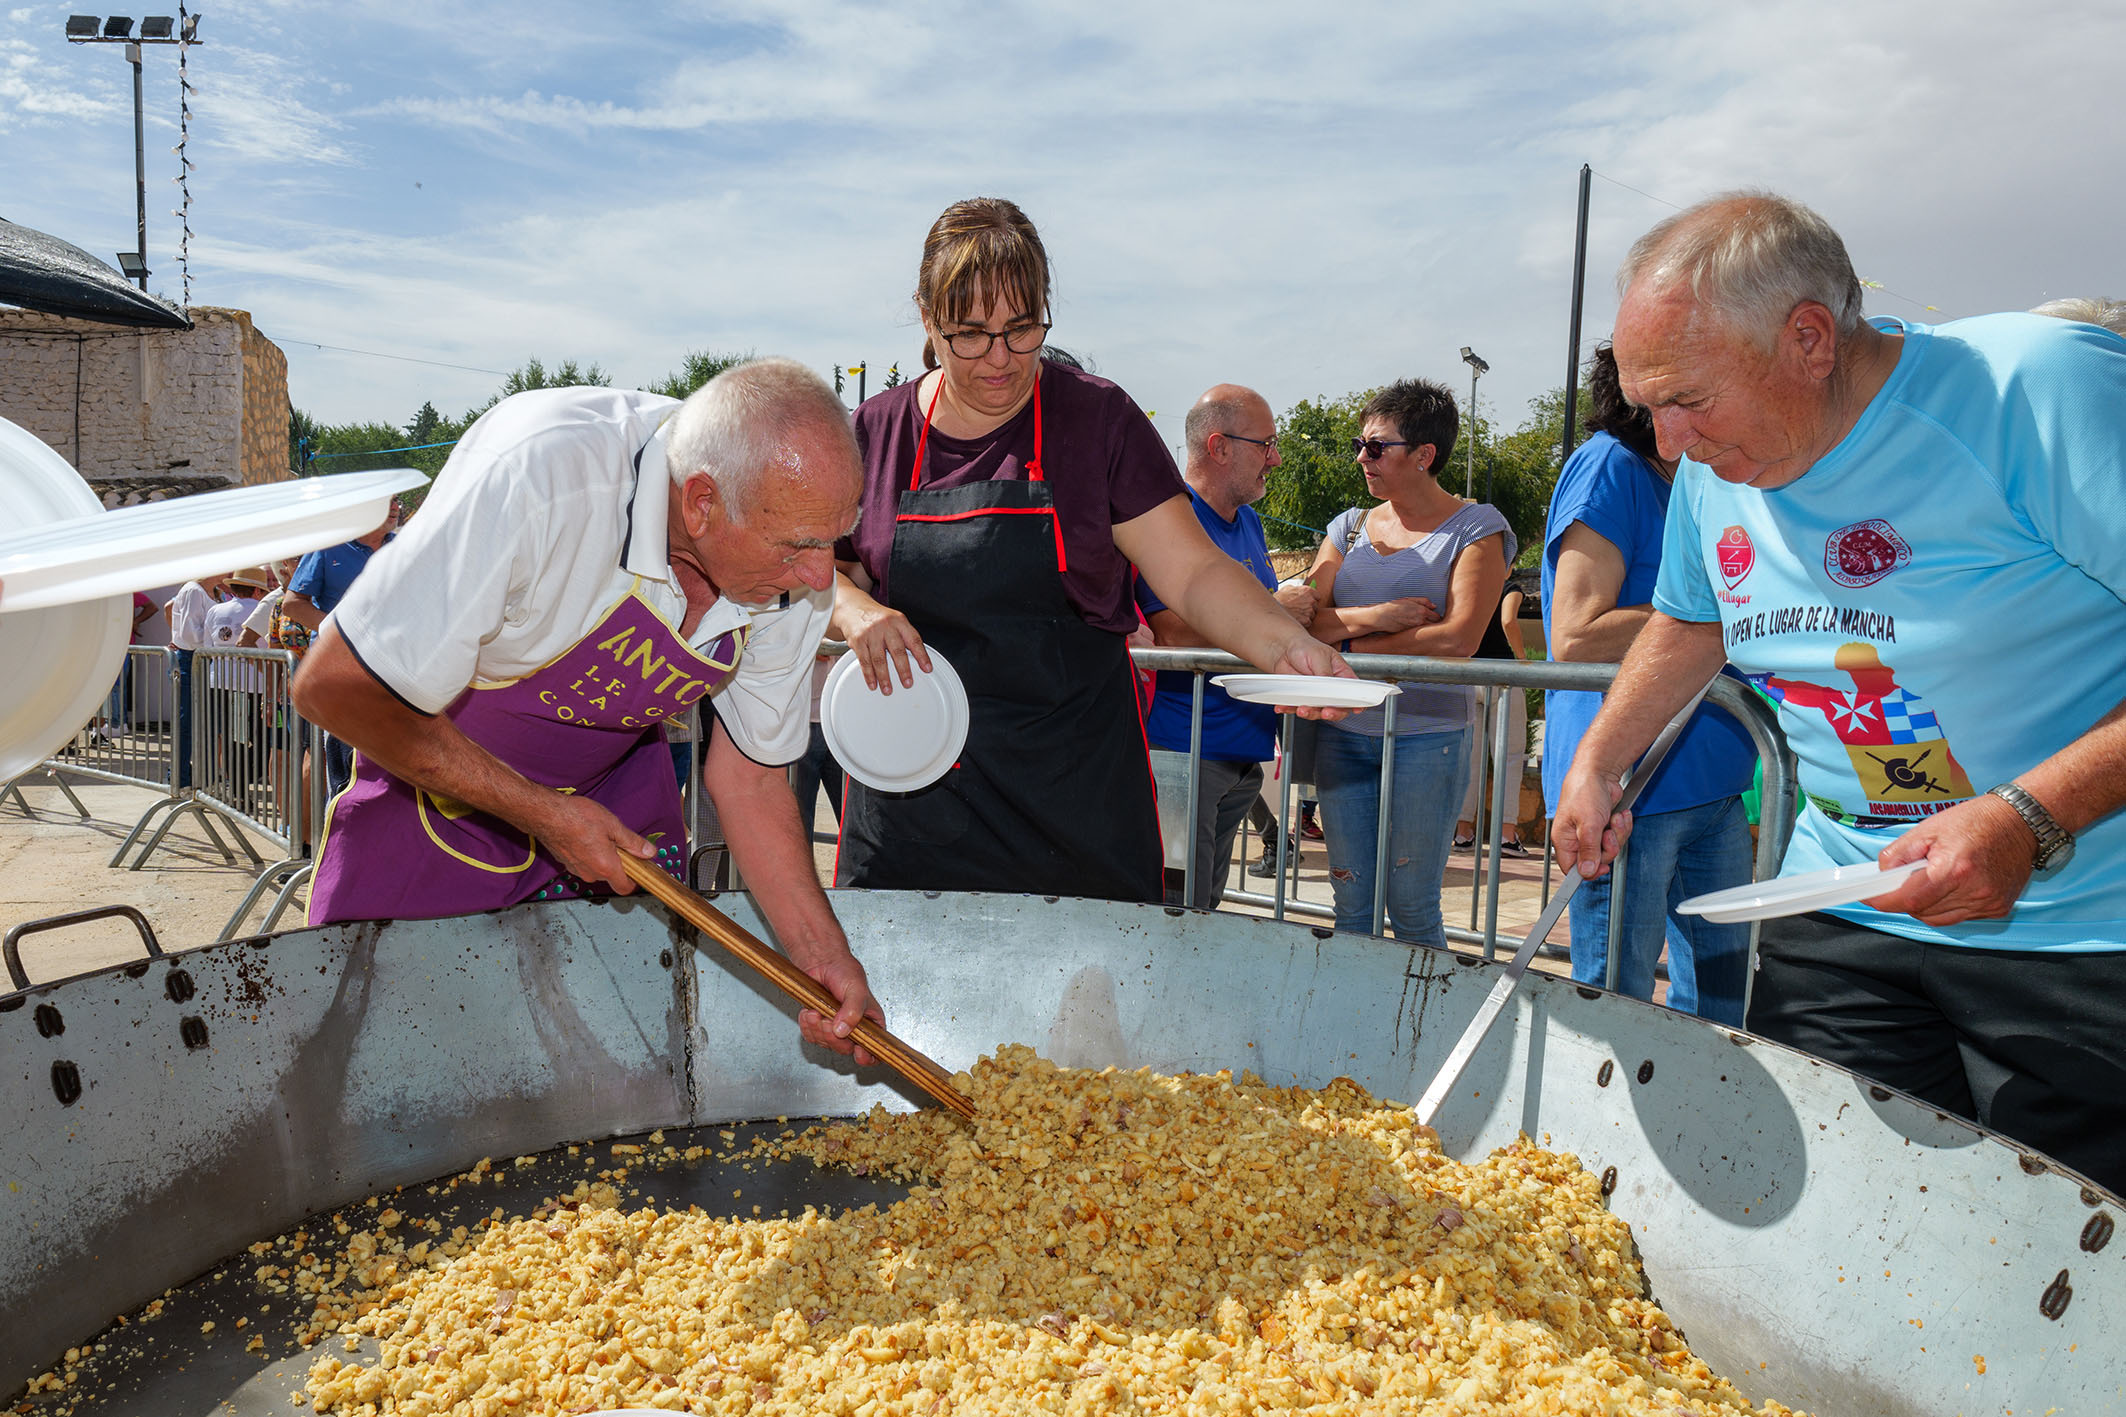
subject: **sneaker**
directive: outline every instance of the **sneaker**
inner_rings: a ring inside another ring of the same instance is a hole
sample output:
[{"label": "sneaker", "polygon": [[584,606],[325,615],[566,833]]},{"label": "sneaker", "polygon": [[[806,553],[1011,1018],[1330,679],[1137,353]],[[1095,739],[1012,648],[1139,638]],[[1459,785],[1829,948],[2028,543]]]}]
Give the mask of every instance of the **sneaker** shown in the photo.
[{"label": "sneaker", "polygon": [[1516,838],[1502,842],[1500,847],[1501,855],[1518,859],[1532,859],[1533,854],[1523,842]]},{"label": "sneaker", "polygon": [[1455,852],[1470,852],[1475,845],[1473,837],[1457,835],[1451,840],[1451,850]]},{"label": "sneaker", "polygon": [[1274,878],[1276,871],[1274,853],[1267,853],[1258,859],[1249,862],[1246,867],[1246,874],[1251,877],[1262,879]]},{"label": "sneaker", "polygon": [[1313,811],[1303,809],[1300,816],[1299,833],[1305,840],[1316,841],[1323,841],[1323,832]]}]

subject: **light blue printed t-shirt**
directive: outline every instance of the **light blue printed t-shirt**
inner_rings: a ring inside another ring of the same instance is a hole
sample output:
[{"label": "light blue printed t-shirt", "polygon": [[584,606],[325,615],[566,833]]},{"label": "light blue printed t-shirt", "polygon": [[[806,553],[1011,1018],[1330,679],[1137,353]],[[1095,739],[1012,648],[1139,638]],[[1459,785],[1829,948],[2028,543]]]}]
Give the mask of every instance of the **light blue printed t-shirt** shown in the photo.
[{"label": "light blue printed t-shirt", "polygon": [[[1903,828],[2025,772],[2082,735],[2126,694],[2126,341],[2090,326],[2014,313],[1927,326],[1877,318],[1876,326],[1904,336],[1897,366],[1845,439],[1794,483],[1768,492],[1721,482],[1707,467],[1684,461],[1671,500],[1655,607],[1683,621],[1720,621],[1729,659],[1775,702],[1808,795],[1782,874],[1871,861]],[[1829,912],[1864,927],[1911,938],[2000,950],[2126,950],[2126,812],[2115,812],[2085,829],[2067,866],[2032,878],[2009,917],[1936,928],[1854,904]]]}]

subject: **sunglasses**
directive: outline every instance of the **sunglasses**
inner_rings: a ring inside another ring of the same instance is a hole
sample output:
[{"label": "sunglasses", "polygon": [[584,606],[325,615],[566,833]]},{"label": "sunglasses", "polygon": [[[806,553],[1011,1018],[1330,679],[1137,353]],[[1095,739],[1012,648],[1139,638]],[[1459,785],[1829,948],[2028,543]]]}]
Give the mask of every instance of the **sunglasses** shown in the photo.
[{"label": "sunglasses", "polygon": [[1385,440],[1353,437],[1350,444],[1352,453],[1361,459],[1376,460],[1382,457],[1385,449],[1392,447],[1406,447],[1413,446],[1406,440]]}]

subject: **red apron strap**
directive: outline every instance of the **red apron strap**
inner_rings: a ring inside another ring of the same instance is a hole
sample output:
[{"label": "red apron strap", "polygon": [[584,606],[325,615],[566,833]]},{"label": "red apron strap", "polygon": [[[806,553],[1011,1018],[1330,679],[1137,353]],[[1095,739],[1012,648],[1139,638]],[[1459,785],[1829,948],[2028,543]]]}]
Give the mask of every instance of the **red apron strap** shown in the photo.
[{"label": "red apron strap", "polygon": [[912,492],[918,490],[928,436],[938,399],[941,394],[945,377],[941,369],[939,373],[939,382],[927,407],[924,421],[919,438],[918,446],[908,490]]}]

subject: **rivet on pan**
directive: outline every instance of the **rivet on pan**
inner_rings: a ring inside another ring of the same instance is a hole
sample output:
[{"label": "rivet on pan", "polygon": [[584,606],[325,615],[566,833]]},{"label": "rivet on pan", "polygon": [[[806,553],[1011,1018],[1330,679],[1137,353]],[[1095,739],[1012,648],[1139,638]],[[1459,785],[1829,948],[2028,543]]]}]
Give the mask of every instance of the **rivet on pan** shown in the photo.
[{"label": "rivet on pan", "polygon": [[2081,1187],[2080,1192],[2080,1198],[2086,1206],[2095,1207],[2099,1205],[2103,1198],[2097,1191],[2089,1187]]},{"label": "rivet on pan", "polygon": [[1185,912],[1181,907],[1175,906],[1164,906],[1165,913],[1171,917],[1180,918]]},{"label": "rivet on pan", "polygon": [[149,967],[149,961],[141,960],[128,965],[124,969],[124,973],[127,978],[138,979],[144,976]]},{"label": "rivet on pan", "polygon": [[2073,1291],[2069,1283],[2069,1272],[2063,1268],[2041,1296],[2039,1311],[2048,1319],[2059,1320],[2071,1302]]},{"label": "rivet on pan", "polygon": [[196,1050],[206,1047],[209,1040],[208,1029],[203,1019],[198,1016],[187,1016],[181,1019],[179,1035],[187,1048]]},{"label": "rivet on pan", "polygon": [[1598,1069],[1597,1076],[1598,1086],[1606,1088],[1611,1082],[1613,1075],[1613,1060],[1604,1060]]},{"label": "rivet on pan", "polygon": [[1878,1102],[1887,1102],[1891,1096],[1889,1090],[1877,1085],[1870,1085],[1869,1092],[1872,1099]]},{"label": "rivet on pan", "polygon": [[9,1012],[18,1010],[26,1004],[26,998],[19,993],[10,997],[0,1000],[0,1012]]},{"label": "rivet on pan", "polygon": [[1335,932],[1331,927],[1315,926],[1309,928],[1316,939],[1326,940],[1332,938]]},{"label": "rivet on pan", "polygon": [[182,1003],[191,999],[197,990],[189,973],[181,968],[171,970],[166,979],[165,991],[168,998],[173,1002]]},{"label": "rivet on pan", "polygon": [[673,966],[673,954],[668,948],[660,952],[660,967],[669,968]]},{"label": "rivet on pan", "polygon": [[55,1094],[63,1106],[70,1106],[81,1096],[82,1086],[78,1069],[73,1063],[61,1060],[53,1063],[51,1071],[52,1082]]},{"label": "rivet on pan", "polygon": [[1047,895],[1043,897],[1045,903],[1053,905],[1059,903],[1060,897],[1056,895]]},{"label": "rivet on pan", "polygon": [[1613,1165],[1606,1168],[1602,1175],[1601,1182],[1601,1193],[1606,1197],[1612,1195],[1615,1189],[1617,1181],[1617,1168]]},{"label": "rivet on pan", "polygon": [[2089,1219],[2080,1235],[2080,1246],[2085,1252],[2096,1253],[2103,1249],[2114,1233],[2114,1223],[2107,1214],[2100,1211]]},{"label": "rivet on pan", "polygon": [[1650,1060],[1644,1060],[1640,1065],[1636,1073],[1637,1081],[1642,1085],[1649,1082],[1654,1074],[1654,1063]]},{"label": "rivet on pan", "polygon": [[925,891],[924,894],[925,899],[934,900],[941,898],[941,893],[937,891]]},{"label": "rivet on pan", "polygon": [[34,1012],[34,1017],[40,1036],[48,1038],[57,1036],[64,1033],[64,1024],[60,1012],[51,1004],[39,1004]]},{"label": "rivet on pan", "polygon": [[1600,991],[1594,987],[1584,986],[1576,986],[1576,991],[1582,999],[1593,1000],[1600,998]]},{"label": "rivet on pan", "polygon": [[2022,1153],[2019,1158],[2021,1169],[2027,1174],[2034,1176],[2044,1174],[2047,1168],[2045,1162],[2038,1156],[2028,1153]]}]

